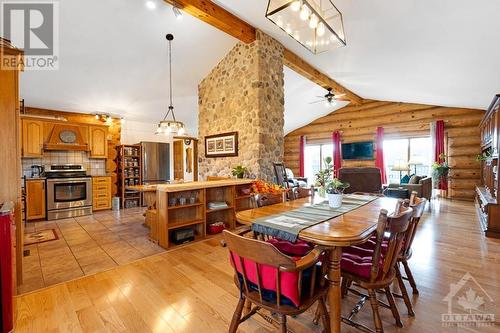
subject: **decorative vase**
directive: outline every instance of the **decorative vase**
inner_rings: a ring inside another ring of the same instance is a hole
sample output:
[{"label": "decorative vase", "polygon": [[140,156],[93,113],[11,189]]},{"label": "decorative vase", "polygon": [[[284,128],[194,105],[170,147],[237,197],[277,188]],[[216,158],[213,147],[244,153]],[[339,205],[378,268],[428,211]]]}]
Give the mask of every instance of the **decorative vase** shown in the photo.
[{"label": "decorative vase", "polygon": [[342,199],[343,195],[341,194],[330,194],[329,192],[328,197],[329,206],[332,208],[337,208],[341,207],[342,203]]},{"label": "decorative vase", "polygon": [[326,191],[325,187],[321,186],[318,188],[318,192],[319,196],[323,198],[326,197]]}]

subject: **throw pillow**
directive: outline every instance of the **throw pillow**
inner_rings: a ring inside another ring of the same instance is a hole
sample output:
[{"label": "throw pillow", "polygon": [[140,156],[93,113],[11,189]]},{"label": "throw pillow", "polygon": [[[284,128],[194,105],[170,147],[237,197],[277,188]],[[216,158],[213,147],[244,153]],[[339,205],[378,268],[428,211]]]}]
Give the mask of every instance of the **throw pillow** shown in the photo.
[{"label": "throw pillow", "polygon": [[422,177],[415,175],[413,175],[409,180],[408,184],[419,184],[419,183],[422,178]]},{"label": "throw pillow", "polygon": [[410,179],[411,178],[407,175],[405,175],[402,179],[401,177],[400,184],[408,184],[408,183]]}]

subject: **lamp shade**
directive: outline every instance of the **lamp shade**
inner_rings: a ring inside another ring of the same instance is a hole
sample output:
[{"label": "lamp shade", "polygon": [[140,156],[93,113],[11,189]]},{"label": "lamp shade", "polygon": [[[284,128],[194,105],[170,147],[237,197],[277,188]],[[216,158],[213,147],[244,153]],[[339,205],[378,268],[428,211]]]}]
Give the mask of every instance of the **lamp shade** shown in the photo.
[{"label": "lamp shade", "polygon": [[392,166],[391,171],[408,171],[410,170],[407,162],[403,161],[398,161]]}]

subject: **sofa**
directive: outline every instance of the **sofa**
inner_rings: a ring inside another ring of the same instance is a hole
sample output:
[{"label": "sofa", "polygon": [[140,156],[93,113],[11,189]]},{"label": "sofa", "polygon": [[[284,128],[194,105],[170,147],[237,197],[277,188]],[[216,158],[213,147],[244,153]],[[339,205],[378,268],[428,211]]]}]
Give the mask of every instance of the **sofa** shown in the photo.
[{"label": "sofa", "polygon": [[348,182],[351,186],[345,190],[344,193],[364,192],[367,193],[381,193],[382,191],[381,173],[379,168],[373,167],[343,167],[339,169],[339,173],[338,177],[341,182]]},{"label": "sofa", "polygon": [[387,188],[403,188],[408,190],[408,194],[410,195],[412,191],[416,191],[418,197],[425,198],[430,202],[432,195],[432,178],[427,176],[417,176],[413,175],[410,179],[408,184],[389,184]]}]

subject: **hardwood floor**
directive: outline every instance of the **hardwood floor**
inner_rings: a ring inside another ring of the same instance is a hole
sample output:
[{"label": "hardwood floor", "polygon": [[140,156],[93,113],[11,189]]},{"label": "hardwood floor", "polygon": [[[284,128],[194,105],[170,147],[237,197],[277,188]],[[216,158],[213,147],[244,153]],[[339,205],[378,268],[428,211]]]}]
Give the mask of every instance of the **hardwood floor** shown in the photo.
[{"label": "hardwood floor", "polygon": [[[238,298],[238,292],[233,281],[226,248],[221,248],[217,237],[142,259],[110,270],[63,283],[21,296],[16,298],[17,309],[16,332],[166,332],[170,333],[191,332],[226,332]],[[495,313],[494,301],[500,303],[500,240],[488,239],[482,235],[472,203],[457,201],[434,201],[432,211],[426,212],[419,228],[414,245],[414,257],[409,261],[420,291],[420,296],[413,295],[415,318],[408,318],[403,300],[396,299],[405,327],[401,329],[396,328],[389,309],[379,309],[386,332],[499,332],[499,327],[464,328],[442,327],[441,314],[448,312],[448,304],[444,299],[450,290],[450,283],[457,283],[468,271],[484,290],[472,284],[466,285],[456,296],[463,295],[471,287],[484,302],[479,308],[484,312]],[[294,332],[320,332],[322,327],[312,324],[313,313],[307,313],[296,318],[289,318],[289,328]],[[257,315],[240,326],[240,332],[254,333],[275,331],[273,326]],[[367,304],[355,318],[372,328],[371,310]],[[350,294],[343,302],[342,312],[346,316],[358,299]],[[354,329],[344,325],[342,332],[359,332]],[[488,300],[484,292],[490,296],[493,302]]]},{"label": "hardwood floor", "polygon": [[144,220],[142,207],[118,211],[103,211],[94,213],[93,215],[52,221],[28,222],[25,232],[34,232],[53,228],[59,239],[25,246],[25,250],[29,250],[29,254],[23,258],[24,278],[23,283],[18,289],[20,293],[24,293],[87,275],[103,271],[154,254],[163,252],[165,250],[148,239],[149,229],[143,225]]}]

